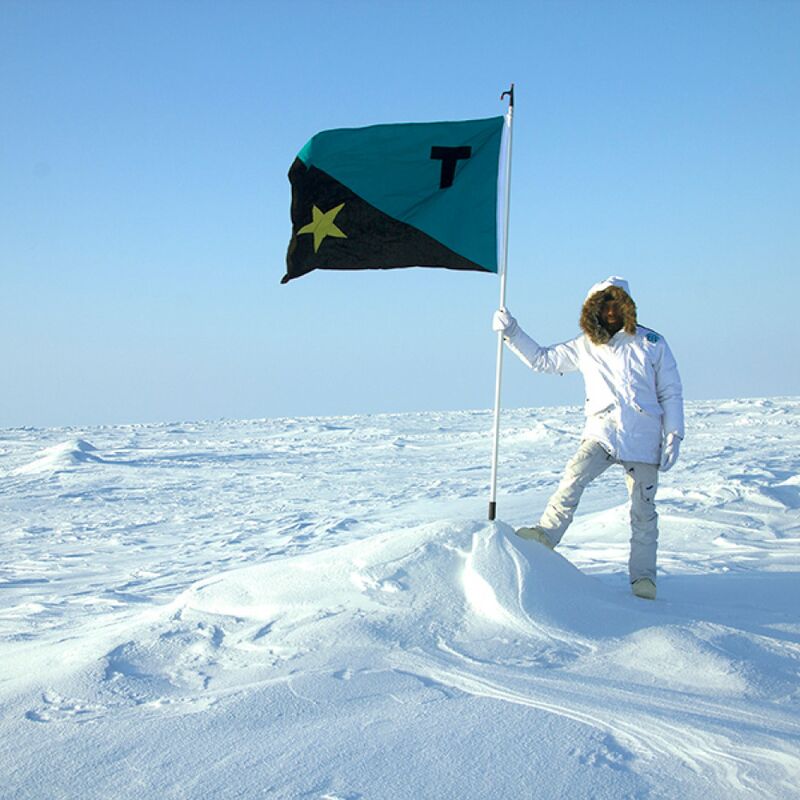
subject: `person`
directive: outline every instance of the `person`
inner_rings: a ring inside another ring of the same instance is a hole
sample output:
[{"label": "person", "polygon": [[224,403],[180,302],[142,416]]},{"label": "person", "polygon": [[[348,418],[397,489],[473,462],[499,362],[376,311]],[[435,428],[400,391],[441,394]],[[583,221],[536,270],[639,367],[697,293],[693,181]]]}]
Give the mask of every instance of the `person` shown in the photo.
[{"label": "person", "polygon": [[663,336],[637,323],[637,313],[627,280],[615,275],[591,287],[583,305],[580,318],[581,335],[566,342],[544,348],[526,334],[505,307],[494,312],[493,329],[502,333],[506,345],[532,370],[550,373],[582,372],[586,393],[583,439],[537,524],[515,531],[522,538],[535,540],[552,549],[557,546],[570,525],[585,487],[614,464],[623,466],[630,500],[630,520],[631,530],[629,576],[634,595],[655,600],[658,521],[655,503],[659,469],[663,473],[675,464],[684,435],[684,419],[681,381],[673,354]]}]

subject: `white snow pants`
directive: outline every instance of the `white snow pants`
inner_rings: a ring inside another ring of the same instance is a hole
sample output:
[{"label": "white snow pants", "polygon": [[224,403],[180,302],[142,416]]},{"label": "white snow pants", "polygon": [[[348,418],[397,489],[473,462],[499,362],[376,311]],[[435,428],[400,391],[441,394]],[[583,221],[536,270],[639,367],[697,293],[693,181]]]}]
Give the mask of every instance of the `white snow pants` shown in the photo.
[{"label": "white snow pants", "polygon": [[543,530],[554,545],[558,544],[572,520],[583,492],[587,485],[613,464],[621,464],[625,471],[626,482],[630,498],[631,549],[629,563],[629,574],[631,582],[641,578],[656,579],[656,562],[658,531],[655,501],[658,478],[658,465],[618,460],[611,455],[597,442],[585,440],[567,466],[557,490],[551,497],[539,523],[539,527]]}]

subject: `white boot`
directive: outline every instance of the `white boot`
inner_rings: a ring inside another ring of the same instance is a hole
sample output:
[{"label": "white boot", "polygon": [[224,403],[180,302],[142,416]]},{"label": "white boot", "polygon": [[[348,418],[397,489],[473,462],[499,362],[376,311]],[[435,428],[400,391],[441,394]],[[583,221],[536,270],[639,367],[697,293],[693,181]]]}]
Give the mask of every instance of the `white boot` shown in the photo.
[{"label": "white boot", "polygon": [[654,600],[656,597],[656,585],[650,578],[640,578],[632,583],[632,590],[635,596],[645,599]]},{"label": "white boot", "polygon": [[549,538],[543,529],[537,526],[532,527],[523,527],[516,530],[516,535],[523,539],[536,541],[544,545],[550,549],[554,549],[554,545]]}]

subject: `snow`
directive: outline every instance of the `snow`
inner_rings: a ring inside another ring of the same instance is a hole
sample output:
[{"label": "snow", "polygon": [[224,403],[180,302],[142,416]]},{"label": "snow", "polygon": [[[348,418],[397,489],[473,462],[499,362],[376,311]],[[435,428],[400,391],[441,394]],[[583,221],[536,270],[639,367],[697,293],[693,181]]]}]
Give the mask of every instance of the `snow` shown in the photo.
[{"label": "snow", "polygon": [[59,444],[45,448],[38,453],[36,459],[13,470],[12,474],[16,475],[33,474],[47,472],[55,472],[73,465],[91,461],[99,462],[103,460],[94,454],[97,448],[82,439],[66,440]]},{"label": "snow", "polygon": [[18,798],[407,798],[800,797],[800,398],[689,403],[688,434],[678,465],[661,479],[658,600],[650,603],[631,596],[626,571],[629,534],[623,472],[611,471],[588,489],[575,522],[557,552],[515,537],[512,527],[534,522],[578,441],[582,413],[572,407],[503,412],[497,523],[487,522],[491,413],[485,411],[0,431],[0,664],[0,765],[4,796]]}]

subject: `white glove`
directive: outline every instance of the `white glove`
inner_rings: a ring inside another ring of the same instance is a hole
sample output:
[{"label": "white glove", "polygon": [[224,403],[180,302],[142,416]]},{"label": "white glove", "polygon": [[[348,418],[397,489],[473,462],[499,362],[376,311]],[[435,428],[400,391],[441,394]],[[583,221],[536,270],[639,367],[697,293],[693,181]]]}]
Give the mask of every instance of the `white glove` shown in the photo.
[{"label": "white glove", "polygon": [[662,454],[660,468],[661,472],[666,472],[674,465],[678,458],[680,449],[681,439],[676,433],[672,432],[666,435],[662,450]]},{"label": "white glove", "polygon": [[518,325],[514,317],[504,308],[499,308],[494,314],[492,322],[492,327],[495,332],[500,333],[507,337],[511,336],[516,332]]}]

